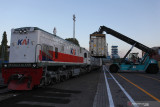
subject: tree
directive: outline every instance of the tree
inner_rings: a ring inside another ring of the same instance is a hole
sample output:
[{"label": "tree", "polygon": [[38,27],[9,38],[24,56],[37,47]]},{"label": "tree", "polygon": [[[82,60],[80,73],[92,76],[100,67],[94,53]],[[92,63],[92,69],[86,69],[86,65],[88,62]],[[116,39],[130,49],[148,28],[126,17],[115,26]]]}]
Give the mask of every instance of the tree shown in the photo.
[{"label": "tree", "polygon": [[78,40],[75,38],[67,38],[64,40],[66,40],[75,44],[76,45],[80,46]]},{"label": "tree", "polygon": [[7,61],[8,59],[9,54],[8,56],[8,50],[7,52],[8,48],[7,42],[8,43],[6,31],[4,31],[1,44],[0,49],[0,53],[1,59],[4,55],[4,60]]}]

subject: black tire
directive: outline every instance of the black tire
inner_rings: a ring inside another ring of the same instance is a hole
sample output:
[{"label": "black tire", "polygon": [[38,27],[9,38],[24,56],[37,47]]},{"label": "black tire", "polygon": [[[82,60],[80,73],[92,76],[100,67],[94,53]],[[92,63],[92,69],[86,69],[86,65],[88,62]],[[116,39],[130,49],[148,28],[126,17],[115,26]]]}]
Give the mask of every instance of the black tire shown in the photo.
[{"label": "black tire", "polygon": [[111,73],[114,73],[118,72],[119,68],[118,65],[114,64],[113,64],[111,65],[110,65],[109,69]]},{"label": "black tire", "polygon": [[159,72],[159,68],[158,65],[154,64],[150,64],[145,72],[147,73],[154,74],[155,74]]}]

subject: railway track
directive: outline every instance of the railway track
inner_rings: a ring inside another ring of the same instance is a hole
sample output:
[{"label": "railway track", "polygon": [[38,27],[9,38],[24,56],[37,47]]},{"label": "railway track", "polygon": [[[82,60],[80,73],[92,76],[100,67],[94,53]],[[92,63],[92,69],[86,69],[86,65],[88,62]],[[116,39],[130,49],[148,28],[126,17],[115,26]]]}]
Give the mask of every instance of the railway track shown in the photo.
[{"label": "railway track", "polygon": [[8,87],[6,86],[8,85],[0,84],[0,85],[0,89]]},{"label": "railway track", "polygon": [[13,90],[9,90],[9,89],[5,87],[6,88],[1,88],[0,90],[0,94],[5,94],[3,93],[11,92]]},{"label": "railway track", "polygon": [[1,78],[0,80],[0,94],[7,93],[7,92],[11,92],[13,90],[9,90],[7,87],[7,85],[3,84],[3,80]]}]

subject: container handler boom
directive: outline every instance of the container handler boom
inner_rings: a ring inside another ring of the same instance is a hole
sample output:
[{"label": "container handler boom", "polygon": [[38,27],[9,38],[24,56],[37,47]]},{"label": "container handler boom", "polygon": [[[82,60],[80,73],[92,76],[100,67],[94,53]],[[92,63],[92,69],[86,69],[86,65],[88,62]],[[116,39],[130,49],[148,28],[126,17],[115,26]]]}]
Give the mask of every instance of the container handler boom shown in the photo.
[{"label": "container handler boom", "polygon": [[136,41],[118,32],[109,28],[104,26],[100,26],[99,31],[94,33],[101,34],[105,31],[106,33],[111,35],[127,43],[131,45],[134,45],[135,43],[135,47],[149,54],[153,54],[154,52],[154,50]]}]

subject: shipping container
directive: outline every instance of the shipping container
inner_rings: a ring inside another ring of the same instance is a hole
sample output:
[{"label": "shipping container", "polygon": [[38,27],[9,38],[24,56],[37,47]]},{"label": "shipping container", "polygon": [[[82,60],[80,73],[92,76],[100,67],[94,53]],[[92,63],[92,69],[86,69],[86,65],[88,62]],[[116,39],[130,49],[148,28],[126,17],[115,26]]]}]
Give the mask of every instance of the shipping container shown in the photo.
[{"label": "shipping container", "polygon": [[106,58],[107,53],[106,38],[105,34],[92,34],[90,35],[90,39],[89,46],[90,44],[89,50],[91,54],[92,57],[105,58]]}]

